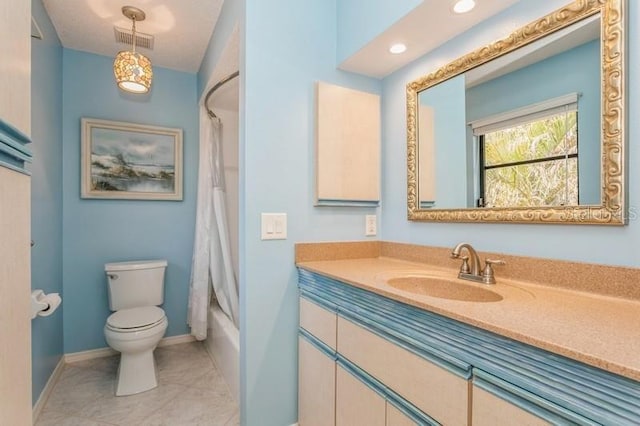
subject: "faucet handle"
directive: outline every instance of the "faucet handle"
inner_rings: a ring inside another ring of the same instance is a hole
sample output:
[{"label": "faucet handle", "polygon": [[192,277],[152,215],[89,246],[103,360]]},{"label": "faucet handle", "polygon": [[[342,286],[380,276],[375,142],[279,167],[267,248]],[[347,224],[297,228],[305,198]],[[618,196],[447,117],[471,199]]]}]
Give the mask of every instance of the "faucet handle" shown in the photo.
[{"label": "faucet handle", "polygon": [[503,260],[497,259],[488,259],[488,258],[484,260],[486,264],[482,274],[482,278],[484,283],[489,284],[495,284],[495,278],[493,269],[492,265],[504,265],[507,263]]},{"label": "faucet handle", "polygon": [[468,263],[469,258],[470,257],[466,256],[461,257],[461,258],[463,262],[462,264],[459,272],[463,274],[470,274],[471,272],[470,267]]}]

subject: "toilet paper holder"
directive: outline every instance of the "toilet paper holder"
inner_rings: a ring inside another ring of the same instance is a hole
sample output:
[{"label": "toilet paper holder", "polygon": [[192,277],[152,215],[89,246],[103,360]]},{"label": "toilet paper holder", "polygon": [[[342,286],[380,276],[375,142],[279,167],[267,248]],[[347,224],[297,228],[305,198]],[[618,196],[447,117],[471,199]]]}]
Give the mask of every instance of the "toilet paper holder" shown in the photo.
[{"label": "toilet paper holder", "polygon": [[53,293],[45,294],[43,290],[38,289],[31,292],[31,319],[33,319],[37,316],[41,316],[45,317],[51,315],[58,308],[62,301],[60,295],[57,293]]}]

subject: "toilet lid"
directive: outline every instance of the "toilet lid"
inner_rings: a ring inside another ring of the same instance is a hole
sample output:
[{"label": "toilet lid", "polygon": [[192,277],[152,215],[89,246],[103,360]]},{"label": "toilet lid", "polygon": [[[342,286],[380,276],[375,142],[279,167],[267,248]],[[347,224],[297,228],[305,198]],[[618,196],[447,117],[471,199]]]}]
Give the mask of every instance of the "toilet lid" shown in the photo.
[{"label": "toilet lid", "polygon": [[162,320],[165,316],[165,312],[160,308],[156,306],[148,306],[146,307],[142,307],[119,310],[108,317],[107,324],[110,327],[120,329],[130,329],[143,327],[154,324]]}]

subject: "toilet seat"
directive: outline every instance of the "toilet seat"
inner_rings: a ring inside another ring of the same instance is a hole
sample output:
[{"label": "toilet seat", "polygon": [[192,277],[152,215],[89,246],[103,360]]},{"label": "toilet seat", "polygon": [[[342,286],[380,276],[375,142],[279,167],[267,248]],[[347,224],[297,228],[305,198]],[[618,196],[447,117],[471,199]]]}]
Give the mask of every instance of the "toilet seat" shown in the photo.
[{"label": "toilet seat", "polygon": [[119,310],[108,317],[106,324],[106,328],[120,333],[137,332],[150,329],[156,327],[166,319],[164,310],[156,306],[141,307]]}]

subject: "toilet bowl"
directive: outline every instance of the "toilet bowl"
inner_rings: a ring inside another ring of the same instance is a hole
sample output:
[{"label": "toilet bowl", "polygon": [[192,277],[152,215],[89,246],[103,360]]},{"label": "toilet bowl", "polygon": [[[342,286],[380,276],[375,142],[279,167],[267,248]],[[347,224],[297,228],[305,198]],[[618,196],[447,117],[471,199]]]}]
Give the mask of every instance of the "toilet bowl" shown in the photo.
[{"label": "toilet bowl", "polygon": [[145,306],[118,310],[108,317],[104,330],[106,340],[110,347],[121,353],[121,357],[117,375],[116,396],[122,396],[140,393],[157,387],[156,369],[153,351],[165,333],[168,325],[168,321],[163,310],[156,306]]}]

